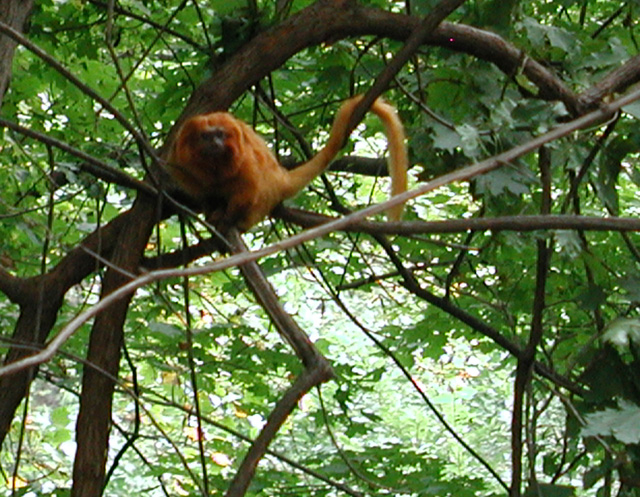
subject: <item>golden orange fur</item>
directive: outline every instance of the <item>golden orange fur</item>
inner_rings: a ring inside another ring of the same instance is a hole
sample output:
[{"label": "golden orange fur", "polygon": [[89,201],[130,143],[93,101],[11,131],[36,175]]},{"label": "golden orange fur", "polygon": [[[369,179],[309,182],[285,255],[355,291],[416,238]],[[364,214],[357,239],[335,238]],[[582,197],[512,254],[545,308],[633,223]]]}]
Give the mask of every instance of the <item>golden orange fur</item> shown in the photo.
[{"label": "golden orange fur", "polygon": [[[226,112],[217,112],[192,117],[183,124],[178,132],[167,161],[168,170],[178,185],[187,193],[203,205],[213,223],[224,229],[233,226],[245,231],[268,215],[280,202],[295,195],[323,171],[339,151],[346,138],[346,127],[354,108],[362,97],[356,96],[344,102],[335,117],[328,142],[323,149],[310,160],[290,171],[281,166],[262,138],[246,124]],[[403,126],[393,106],[378,98],[370,108],[383,122],[388,137],[390,154],[389,167],[392,180],[392,195],[405,191],[408,162]],[[392,220],[399,220],[403,209],[402,205],[387,212]]]}]

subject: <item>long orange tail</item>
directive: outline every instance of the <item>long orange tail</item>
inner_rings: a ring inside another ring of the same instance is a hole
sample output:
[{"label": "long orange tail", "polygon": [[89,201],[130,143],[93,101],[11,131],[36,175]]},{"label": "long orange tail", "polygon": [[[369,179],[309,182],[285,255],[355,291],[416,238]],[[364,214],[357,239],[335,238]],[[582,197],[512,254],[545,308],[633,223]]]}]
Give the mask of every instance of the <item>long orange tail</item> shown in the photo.
[{"label": "long orange tail", "polygon": [[[310,160],[289,172],[289,184],[283,198],[288,198],[295,195],[325,170],[329,163],[337,154],[341,148],[346,138],[346,128],[355,107],[362,99],[362,95],[358,95],[344,102],[335,117],[327,144]],[[405,142],[405,132],[401,121],[398,116],[395,108],[381,99],[377,99],[370,109],[379,117],[385,128],[388,141],[389,153],[388,167],[392,182],[391,195],[395,195],[407,190],[408,157]],[[390,220],[398,221],[401,217],[404,205],[398,205],[388,210],[387,215]]]}]

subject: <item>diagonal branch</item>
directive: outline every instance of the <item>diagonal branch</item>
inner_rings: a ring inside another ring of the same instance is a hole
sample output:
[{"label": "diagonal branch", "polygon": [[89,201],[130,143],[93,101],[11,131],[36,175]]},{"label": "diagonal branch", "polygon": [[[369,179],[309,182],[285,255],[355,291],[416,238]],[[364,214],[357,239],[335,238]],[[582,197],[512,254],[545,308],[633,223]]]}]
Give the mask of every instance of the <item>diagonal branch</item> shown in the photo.
[{"label": "diagonal branch", "polygon": [[[313,388],[331,379],[334,375],[331,366],[289,314],[283,309],[273,288],[256,262],[252,261],[239,266],[247,284],[276,327],[280,334],[291,346],[306,368],[278,402],[269,417],[266,424],[252,444],[226,493],[226,497],[244,497],[259,462],[264,456],[270,444],[301,398]],[[233,254],[240,254],[248,250],[237,230],[232,229],[228,236]]]},{"label": "diagonal branch", "polygon": [[0,127],[5,127],[11,129],[16,132],[29,137],[40,142],[57,148],[84,161],[79,167],[99,179],[125,187],[134,189],[141,192],[151,195],[157,195],[158,191],[152,186],[135,178],[99,159],[62,141],[45,134],[27,128],[7,119],[0,117]]}]

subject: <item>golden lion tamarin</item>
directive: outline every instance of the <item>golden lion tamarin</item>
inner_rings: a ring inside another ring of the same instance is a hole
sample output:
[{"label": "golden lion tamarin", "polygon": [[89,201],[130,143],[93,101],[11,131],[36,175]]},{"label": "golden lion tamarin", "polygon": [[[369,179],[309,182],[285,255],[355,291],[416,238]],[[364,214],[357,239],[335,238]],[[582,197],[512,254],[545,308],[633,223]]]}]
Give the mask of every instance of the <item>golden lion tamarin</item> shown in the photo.
[{"label": "golden lion tamarin", "polygon": [[[262,138],[255,133],[253,129],[227,112],[217,112],[195,116],[184,122],[178,131],[167,161],[168,171],[181,189],[200,203],[208,214],[210,221],[222,230],[234,226],[244,232],[268,215],[280,202],[295,195],[317,176],[322,173],[341,148],[346,138],[346,127],[355,107],[363,96],[356,96],[344,102],[335,117],[327,144],[311,159],[293,170],[287,170],[279,163]],[[385,128],[389,145],[389,169],[392,180],[391,195],[406,191],[408,161],[403,127],[394,107],[378,98],[370,108],[381,120]],[[403,208],[402,204],[387,212],[390,219],[399,220]]]}]

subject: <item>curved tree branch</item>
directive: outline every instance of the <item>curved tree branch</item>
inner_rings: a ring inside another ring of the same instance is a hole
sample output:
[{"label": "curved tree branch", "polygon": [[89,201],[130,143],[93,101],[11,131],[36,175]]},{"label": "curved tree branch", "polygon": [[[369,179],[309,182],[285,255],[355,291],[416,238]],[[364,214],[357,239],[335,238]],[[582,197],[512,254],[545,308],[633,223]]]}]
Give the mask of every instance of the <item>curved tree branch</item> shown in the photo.
[{"label": "curved tree branch", "polygon": [[[12,276],[4,270],[0,271],[0,289],[20,306],[20,315],[12,339],[18,343],[40,346],[45,342],[55,324],[58,311],[67,291],[101,266],[94,256],[96,254],[108,259],[117,242],[118,235],[125,226],[134,223],[136,213],[129,210],[86,238],[47,273],[33,278],[23,279]],[[35,367],[19,371],[13,375],[0,378],[0,443],[7,434],[16,409],[22,400],[32,379],[37,371]],[[4,364],[13,363],[30,355],[30,350],[18,347],[11,347],[5,358]]]},{"label": "curved tree branch", "polygon": [[[177,125],[191,115],[227,109],[233,101],[234,97],[272,71],[277,69],[295,54],[308,47],[356,36],[373,35],[404,41],[421,23],[420,18],[388,12],[344,0],[320,0],[271,29],[261,33],[243,47],[193,93]],[[540,89],[539,98],[563,101],[573,114],[579,114],[583,108],[577,97],[555,74],[540,64],[523,56],[522,52],[499,36],[490,32],[468,26],[443,22],[432,34],[426,37],[425,44],[444,47],[448,49],[469,54],[492,63],[510,77],[519,69]]]}]

